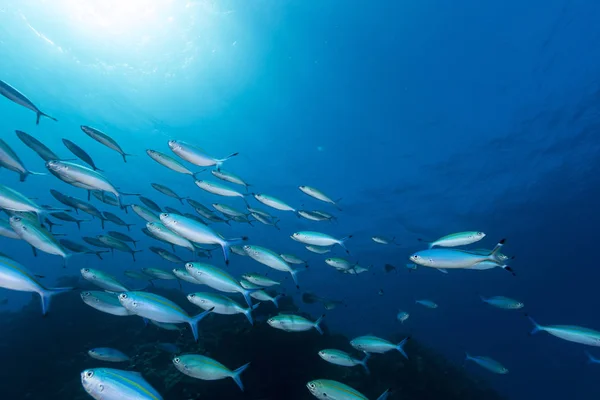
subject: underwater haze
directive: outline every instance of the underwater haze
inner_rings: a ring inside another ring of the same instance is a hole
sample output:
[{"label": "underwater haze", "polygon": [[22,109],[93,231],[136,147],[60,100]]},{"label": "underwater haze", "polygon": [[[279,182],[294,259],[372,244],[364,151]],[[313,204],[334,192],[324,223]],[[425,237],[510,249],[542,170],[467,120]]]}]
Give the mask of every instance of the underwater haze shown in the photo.
[{"label": "underwater haze", "polygon": [[[0,229],[0,356],[7,361],[0,372],[0,391],[15,399],[99,399],[97,379],[123,379],[148,399],[466,399],[599,398],[600,326],[597,309],[600,173],[600,25],[600,2],[587,0],[463,1],[169,0],[5,0],[0,3],[0,140],[0,216],[6,229]],[[199,323],[199,341],[195,341],[189,324],[139,310],[155,297],[173,301],[191,315],[211,310]],[[152,217],[178,244],[162,242],[141,232],[147,223],[129,205],[145,205],[139,194],[159,205]],[[283,294],[277,306],[214,282],[229,273],[237,286],[251,272],[269,297]],[[70,287],[69,293],[57,294],[44,317],[38,295],[17,286],[8,275],[17,274],[47,288]],[[244,309],[262,304],[249,313],[197,306],[184,295],[197,292],[226,295]],[[103,291],[127,317],[111,315],[83,304],[80,292]],[[70,170],[58,172],[15,132],[22,131],[46,145]],[[143,272],[142,267],[193,272],[208,264],[201,279],[161,279]],[[228,368],[225,378],[196,359],[197,376],[180,365],[188,354],[216,359]],[[351,355],[355,368],[326,361],[316,352],[334,345]],[[81,268],[114,275],[124,290],[99,286],[82,275]],[[126,362],[110,362],[86,355],[91,348],[116,348],[132,358]],[[50,190],[93,204],[109,221],[57,200]],[[131,236],[136,244],[115,238],[111,249],[92,246],[82,238],[107,237],[110,230]],[[66,239],[104,254],[51,255]],[[391,347],[361,348],[352,339],[368,334],[386,340]],[[32,174],[19,176],[8,146]],[[229,376],[250,361],[247,373],[240,370],[243,392]],[[85,157],[65,145],[73,142],[94,161],[95,173]],[[60,212],[83,221],[81,227],[52,215]],[[45,116],[28,109],[14,94],[25,96]],[[149,248],[159,247],[179,259],[170,261]],[[172,160],[160,163],[146,152],[158,151]],[[307,263],[294,264],[278,255],[293,254]],[[111,212],[131,227],[119,226],[105,214]],[[131,398],[130,392],[118,391],[106,399]],[[155,327],[152,322],[177,324],[172,331]],[[16,204],[3,187],[22,194]],[[143,377],[127,372],[101,372],[102,368],[141,372]],[[107,204],[118,194],[123,207]],[[171,354],[156,343],[179,347]],[[200,214],[192,201],[211,210]],[[23,198],[40,207],[31,212]],[[44,238],[27,234],[38,229]],[[139,280],[124,271],[138,271]]]}]

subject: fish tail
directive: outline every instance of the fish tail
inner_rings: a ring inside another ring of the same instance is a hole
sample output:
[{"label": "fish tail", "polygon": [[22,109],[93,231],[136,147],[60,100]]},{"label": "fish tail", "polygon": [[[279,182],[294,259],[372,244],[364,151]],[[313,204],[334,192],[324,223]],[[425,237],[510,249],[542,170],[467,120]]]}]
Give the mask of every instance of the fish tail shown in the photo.
[{"label": "fish tail", "polygon": [[588,364],[596,363],[600,363],[600,359],[598,359],[591,355],[588,351],[584,351],[588,359]]},{"label": "fish tail", "polygon": [[290,273],[295,284],[297,288],[299,288],[299,284],[298,282],[297,275],[298,271],[301,271],[298,269],[292,269],[291,268]]},{"label": "fish tail", "polygon": [[510,266],[506,265],[501,265],[500,267],[505,270],[509,272],[514,276],[516,276],[516,274],[512,268]]},{"label": "fish tail", "polygon": [[127,161],[126,157],[129,156],[135,156],[134,154],[124,153],[123,152],[122,157],[125,163],[127,163]]},{"label": "fish tail", "polygon": [[404,349],[404,345],[405,345],[409,338],[410,337],[407,337],[401,341],[396,347],[396,351],[397,349],[406,359],[410,359],[409,358]]},{"label": "fish tail", "polygon": [[364,357],[360,363],[364,368],[366,373],[369,374],[370,374],[370,371],[367,365],[367,361],[370,359],[371,355],[370,353],[366,353],[365,357]]},{"label": "fish tail", "polygon": [[390,394],[390,389],[388,389],[382,393],[377,399],[378,400],[387,400]]},{"label": "fish tail", "polygon": [[[136,224],[126,224],[126,227],[128,231],[130,231],[130,227]],[[134,248],[135,246],[135,241],[134,243]]]},{"label": "fish tail", "polygon": [[279,309],[279,302],[278,304],[279,299],[280,299],[286,295],[282,293],[272,298],[271,300],[277,309],[278,307]]},{"label": "fish tail", "polygon": [[244,392],[244,387],[242,382],[241,379],[241,374],[250,366],[250,362],[246,364],[233,371],[231,376],[242,392],[243,390]]},{"label": "fish tail", "polygon": [[42,287],[42,290],[38,292],[41,299],[42,313],[44,317],[49,312],[52,296],[71,291],[75,289],[74,287],[67,287],[55,288],[47,289]]},{"label": "fish tail", "polygon": [[206,316],[214,310],[214,307],[211,308],[193,317],[190,317],[190,319],[188,322],[191,328],[194,339],[197,343],[199,334],[198,333],[198,323]]},{"label": "fish tail", "polygon": [[201,173],[206,171],[206,169],[203,169],[197,172],[193,173],[192,172],[192,177],[196,180],[198,179],[197,175]]},{"label": "fish tail", "polygon": [[239,152],[235,152],[222,159],[216,160],[217,162],[217,169],[219,169],[220,165],[224,162],[235,156],[239,155]]},{"label": "fish tail", "polygon": [[503,246],[505,244],[506,238],[505,240],[504,238],[500,240],[491,252],[490,251],[489,257],[491,261],[498,261],[496,257],[496,255]]},{"label": "fish tail", "polygon": [[37,112],[36,121],[36,125],[39,125],[40,119],[41,117],[45,117],[50,119],[54,121],[57,121],[57,119],[41,111],[39,111]]},{"label": "fish tail", "polygon": [[140,249],[141,250],[134,250],[131,252],[132,256],[134,262],[136,262],[135,253],[138,253],[144,251]]},{"label": "fish tail", "polygon": [[320,325],[322,322],[325,316],[325,314],[324,314],[314,323],[314,327],[322,336],[323,334],[323,333],[322,329]]},{"label": "fish tail", "polygon": [[353,235],[349,235],[339,240],[338,244],[345,250],[347,254],[351,254],[350,253],[346,247],[345,244],[345,242],[353,237]]},{"label": "fish tail", "polygon": [[262,290],[262,288],[255,288],[253,289],[244,289],[244,293],[243,291],[242,293],[249,307],[252,308],[252,301],[250,295],[251,294],[257,291]]},{"label": "fish tail", "polygon": [[257,308],[260,304],[260,303],[255,304],[255,305],[244,310],[244,313],[246,317],[252,326],[254,324],[253,319],[251,312]]},{"label": "fish tail", "polygon": [[420,238],[416,239],[420,242],[422,242],[426,244],[427,244],[428,248],[431,249],[434,245],[432,241],[430,241]]},{"label": "fish tail", "polygon": [[530,335],[533,335],[545,329],[535,321],[532,317],[527,314],[524,315],[531,321],[531,322],[534,326],[533,330],[530,333]]}]

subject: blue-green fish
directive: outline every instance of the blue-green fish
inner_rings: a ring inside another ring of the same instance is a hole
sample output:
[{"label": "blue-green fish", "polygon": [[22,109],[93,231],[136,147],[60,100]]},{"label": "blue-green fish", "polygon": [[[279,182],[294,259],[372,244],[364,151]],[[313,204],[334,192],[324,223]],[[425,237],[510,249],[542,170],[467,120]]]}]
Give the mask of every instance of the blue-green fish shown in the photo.
[{"label": "blue-green fish", "polygon": [[33,275],[25,267],[14,260],[4,256],[0,256],[0,287],[11,290],[27,292],[35,292],[41,297],[42,314],[46,315],[49,309],[52,296],[73,290],[73,287],[51,288],[47,288],[40,284]]},{"label": "blue-green fish", "polygon": [[472,356],[466,353],[465,361],[472,361],[484,368],[492,372],[499,374],[506,374],[510,371],[498,362],[488,357],[482,356]]},{"label": "blue-green fish", "polygon": [[108,368],[85,369],[81,374],[81,379],[82,385],[86,392],[92,397],[97,400],[163,400],[162,396],[145,380],[140,373],[132,371],[126,371]]},{"label": "blue-green fish", "polygon": [[[248,245],[244,245],[244,250],[249,257],[262,264],[279,271],[289,272],[296,285],[298,286],[297,273],[303,269],[293,269],[280,255],[273,251],[260,246]],[[251,281],[250,279],[246,278],[247,280]]]},{"label": "blue-green fish", "polygon": [[195,340],[198,341],[198,323],[213,310],[208,310],[195,316],[190,316],[183,309],[173,302],[161,296],[150,293],[138,291],[120,293],[118,297],[121,304],[130,311],[142,317],[163,323],[188,323],[192,331]]},{"label": "blue-green fish", "polygon": [[187,294],[187,299],[193,304],[205,310],[212,309],[212,313],[225,315],[244,314],[252,326],[254,324],[251,312],[261,304],[259,303],[249,308],[245,308],[230,298],[226,296],[216,293],[199,292],[195,293]]},{"label": "blue-green fish", "polygon": [[50,119],[54,121],[58,121],[56,119],[43,112],[36,106],[23,94],[15,88],[5,82],[0,80],[0,94],[15,103],[32,111],[36,113],[36,125],[38,125],[41,117],[45,117]]},{"label": "blue-green fish", "polygon": [[540,325],[529,316],[528,317],[534,325],[534,329],[531,331],[531,335],[541,331],[545,331],[552,335],[568,341],[593,346],[600,346],[600,332],[585,327],[566,325],[554,325],[544,326]]},{"label": "blue-green fish", "polygon": [[340,210],[342,210],[341,209],[337,203],[342,199],[333,200],[318,189],[308,186],[298,186],[299,190],[311,197],[315,198],[316,199],[333,205]]},{"label": "blue-green fish", "polygon": [[278,210],[284,211],[288,211],[297,212],[297,210],[284,202],[274,197],[264,194],[253,194],[256,200],[268,206]]},{"label": "blue-green fish", "polygon": [[402,340],[400,343],[396,344],[390,342],[384,339],[371,335],[366,335],[355,338],[350,341],[351,346],[360,351],[367,353],[385,353],[392,350],[396,350],[400,352],[404,357],[408,359],[408,357],[404,349],[404,346],[408,339],[408,337]]},{"label": "blue-green fish", "polygon": [[224,158],[220,159],[215,158],[207,154],[204,150],[197,146],[180,140],[169,140],[168,144],[171,151],[181,158],[197,166],[206,167],[215,166],[218,171],[222,163],[239,154],[236,152],[231,154]]},{"label": "blue-green fish", "polygon": [[218,182],[213,181],[201,180],[196,180],[195,183],[198,187],[209,193],[225,197],[241,197],[245,202],[245,195]]},{"label": "blue-green fish", "polygon": [[399,311],[397,315],[397,320],[399,321],[403,324],[410,316],[410,315],[408,312],[404,311]]},{"label": "blue-green fish", "polygon": [[128,154],[124,152],[116,141],[106,134],[102,132],[95,128],[87,126],[80,126],[81,130],[90,137],[95,140],[113,150],[119,153],[122,157],[125,163],[127,162],[126,156],[132,156],[132,154]]},{"label": "blue-green fish", "polygon": [[185,267],[192,277],[201,283],[221,292],[232,293],[239,293],[244,296],[248,306],[252,307],[252,303],[249,295],[257,289],[246,289],[232,276],[227,272],[220,268],[207,264],[195,262],[190,263],[186,263]]},{"label": "blue-green fish", "polygon": [[112,348],[93,348],[88,351],[88,353],[92,358],[103,361],[112,362],[125,362],[131,359],[126,355],[120,351]]},{"label": "blue-green fish", "polygon": [[191,377],[204,380],[218,380],[226,378],[232,378],[241,390],[244,391],[244,387],[240,377],[243,372],[249,367],[250,362],[233,371],[224,366],[224,365],[213,359],[205,356],[193,354],[188,354],[173,358],[173,363],[179,371]]},{"label": "blue-green fish", "polygon": [[0,167],[3,167],[11,171],[18,173],[20,177],[20,182],[24,182],[29,175],[46,175],[43,173],[33,172],[27,169],[21,160],[18,156],[12,149],[4,140],[0,139]]},{"label": "blue-green fish", "polygon": [[184,174],[189,175],[195,178],[197,174],[205,170],[202,170],[195,173],[191,171],[181,163],[172,157],[160,152],[153,150],[148,149],[146,151],[149,157],[158,163],[176,172]]},{"label": "blue-green fish", "polygon": [[65,266],[68,260],[67,259],[73,255],[73,253],[68,253],[56,238],[42,226],[20,217],[13,216],[9,220],[9,222],[14,231],[25,241],[35,248],[49,254],[61,256],[64,261]]},{"label": "blue-green fish", "polygon": [[252,186],[250,184],[246,183],[243,179],[236,175],[230,172],[227,172],[223,170],[212,170],[211,172],[213,176],[225,181],[236,184],[246,187],[246,191],[248,188],[248,186]]},{"label": "blue-green fish", "polygon": [[361,360],[353,358],[351,355],[343,351],[335,349],[325,349],[318,352],[318,355],[324,360],[330,363],[342,366],[346,366],[350,367],[360,365],[364,368],[367,374],[370,374],[367,364],[367,362],[370,357],[370,353],[367,353],[365,357]]},{"label": "blue-green fish", "polygon": [[273,303],[276,308],[279,308],[278,300],[286,295],[285,294],[281,294],[274,296],[272,296],[264,290],[263,291],[264,287],[259,286],[252,283],[244,279],[240,279],[240,283],[244,288],[249,289],[257,289],[250,296],[255,299],[261,301],[269,301]]},{"label": "blue-green fish", "polygon": [[486,298],[480,295],[481,300],[486,303],[498,308],[507,309],[520,309],[524,307],[523,303],[513,299],[502,296],[495,296]]},{"label": "blue-green fish", "polygon": [[[481,240],[486,236],[485,233],[477,231],[465,231],[451,234],[444,236],[428,244],[430,249],[436,246],[441,247],[452,247],[463,246],[471,244],[477,242]],[[419,241],[423,241],[421,238]]]},{"label": "blue-green fish", "polygon": [[344,248],[348,252],[345,246],[345,242],[353,236],[350,235],[341,239],[337,239],[329,235],[317,232],[305,231],[301,231],[292,234],[291,238],[302,243],[309,245],[324,247],[328,247],[337,244]]},{"label": "blue-green fish", "polygon": [[418,304],[425,306],[425,307],[433,309],[438,308],[438,305],[434,302],[430,300],[416,300],[415,303]]},{"label": "blue-green fish", "polygon": [[271,327],[289,332],[297,332],[306,331],[315,328],[322,336],[323,332],[320,325],[326,315],[322,315],[318,320],[314,322],[307,319],[301,316],[292,314],[280,314],[276,316],[268,319],[267,322]]},{"label": "blue-green fish", "polygon": [[[320,400],[368,400],[368,398],[361,393],[351,387],[336,381],[324,379],[319,379],[308,382],[306,385],[311,394]],[[389,390],[387,390],[379,396],[376,400],[386,400],[389,395]]]},{"label": "blue-green fish", "polygon": [[113,276],[103,271],[87,268],[83,268],[79,271],[84,279],[105,290],[112,292],[124,292],[130,290],[120,282]]},{"label": "blue-green fish", "polygon": [[453,249],[443,248],[437,248],[419,251],[410,256],[410,260],[416,264],[428,267],[439,268],[470,268],[482,262],[491,262],[496,263],[500,266],[502,265],[496,257],[496,253],[500,250],[505,242],[503,238],[496,246],[491,253],[482,255]]},{"label": "blue-green fish", "polygon": [[132,204],[131,207],[134,212],[143,219],[148,222],[160,222],[160,220],[158,216],[155,212],[144,206],[135,204]]},{"label": "blue-green fish", "polygon": [[83,291],[80,295],[84,303],[102,312],[117,316],[130,316],[135,314],[126,308],[119,302],[117,294],[99,291]]}]

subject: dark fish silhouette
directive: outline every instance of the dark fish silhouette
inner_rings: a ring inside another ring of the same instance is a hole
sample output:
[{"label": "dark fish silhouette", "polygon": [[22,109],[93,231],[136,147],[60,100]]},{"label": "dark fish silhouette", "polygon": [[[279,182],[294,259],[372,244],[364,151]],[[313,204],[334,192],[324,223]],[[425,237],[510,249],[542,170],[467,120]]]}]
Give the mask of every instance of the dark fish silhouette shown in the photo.
[{"label": "dark fish silhouette", "polygon": [[0,94],[12,101],[18,104],[35,112],[37,116],[36,119],[36,125],[39,124],[40,117],[44,116],[55,121],[58,121],[56,119],[41,111],[24,95],[16,89],[7,83],[0,80]]}]

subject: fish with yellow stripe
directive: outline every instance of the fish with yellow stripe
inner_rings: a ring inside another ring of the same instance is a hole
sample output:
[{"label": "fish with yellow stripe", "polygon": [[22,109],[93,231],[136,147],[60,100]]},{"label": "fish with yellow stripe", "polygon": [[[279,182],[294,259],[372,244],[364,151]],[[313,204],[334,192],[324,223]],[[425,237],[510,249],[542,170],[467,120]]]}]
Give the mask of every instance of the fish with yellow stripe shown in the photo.
[{"label": "fish with yellow stripe", "polygon": [[194,354],[188,354],[175,357],[173,361],[174,366],[181,372],[191,377],[203,380],[218,380],[226,378],[232,378],[241,390],[244,391],[244,386],[239,376],[249,367],[250,363],[248,363],[232,371],[221,363],[211,358],[205,356]]},{"label": "fish with yellow stripe", "polygon": [[126,371],[109,368],[96,368],[84,370],[81,374],[81,379],[82,385],[86,392],[92,397],[97,400],[120,400],[124,399],[133,400],[163,400],[163,397],[144,379],[140,373],[133,371]]},{"label": "fish with yellow stripe", "polygon": [[[306,385],[311,394],[320,400],[369,400],[366,396],[349,386],[337,381],[324,379],[319,379],[308,382]],[[377,398],[377,400],[385,400],[388,398],[390,391],[388,389]]]}]

